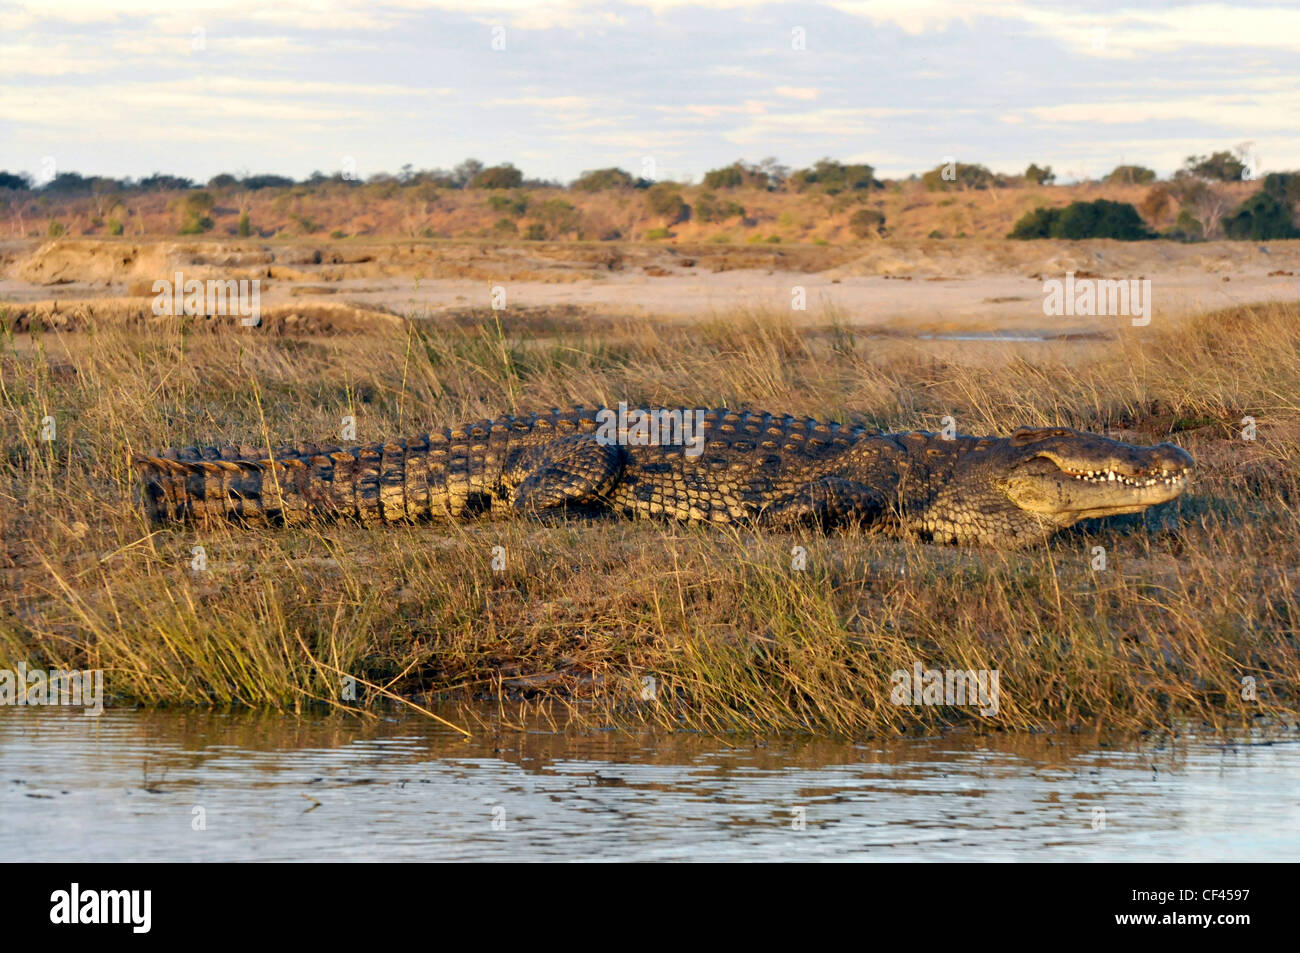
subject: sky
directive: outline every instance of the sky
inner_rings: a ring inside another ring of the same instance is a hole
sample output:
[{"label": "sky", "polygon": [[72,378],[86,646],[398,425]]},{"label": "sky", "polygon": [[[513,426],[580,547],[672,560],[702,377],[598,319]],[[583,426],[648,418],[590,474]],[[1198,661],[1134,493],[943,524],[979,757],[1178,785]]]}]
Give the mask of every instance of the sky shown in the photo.
[{"label": "sky", "polygon": [[1017,2],[1010,0],[836,0],[790,3],[737,0],[226,0],[0,0],[0,169],[31,172],[40,182],[61,171],[138,177],[161,171],[205,181],[216,173],[396,173],[403,165],[449,168],[468,157],[515,164],[529,177],[569,181],[585,170],[615,165],[648,178],[683,179],[732,162],[769,157],[796,169],[824,157],[871,164],[883,178],[925,171],[953,158],[1016,174],[1031,162],[1052,166],[1062,181],[1099,176],[1121,163],[1143,164],[1169,175],[1190,155],[1245,146],[1260,172],[1300,168],[1300,2],[1172,3]]}]

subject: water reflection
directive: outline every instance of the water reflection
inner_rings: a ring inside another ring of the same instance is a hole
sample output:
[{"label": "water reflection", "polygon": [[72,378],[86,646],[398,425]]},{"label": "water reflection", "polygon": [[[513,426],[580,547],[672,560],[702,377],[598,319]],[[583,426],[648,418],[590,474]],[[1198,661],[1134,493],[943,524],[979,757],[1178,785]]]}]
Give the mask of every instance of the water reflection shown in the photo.
[{"label": "water reflection", "polygon": [[58,709],[4,709],[0,719],[0,860],[265,860],[478,859],[1183,860],[1300,858],[1300,734],[1293,730],[1232,742],[1212,737],[1138,740],[1109,745],[1079,736],[949,737],[859,744],[804,740],[726,743],[694,735],[551,734],[539,731],[478,734],[469,741],[424,720],[401,717],[369,722],[238,714],[109,711],[97,719]]}]

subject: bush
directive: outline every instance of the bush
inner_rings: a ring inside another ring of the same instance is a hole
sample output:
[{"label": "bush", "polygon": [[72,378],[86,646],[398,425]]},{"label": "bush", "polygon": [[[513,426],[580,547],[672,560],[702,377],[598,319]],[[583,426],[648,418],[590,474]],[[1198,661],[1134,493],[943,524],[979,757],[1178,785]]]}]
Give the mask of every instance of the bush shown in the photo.
[{"label": "bush", "polygon": [[1132,204],[1099,199],[1091,202],[1074,202],[1064,208],[1052,208],[1040,207],[1022,217],[1015,225],[1009,237],[1015,239],[1057,238],[1074,240],[1092,238],[1108,238],[1126,241],[1143,240],[1154,237]]},{"label": "bush", "polygon": [[671,237],[671,232],[666,228],[653,228],[646,231],[644,235],[645,240],[649,241],[666,239]]},{"label": "bush", "polygon": [[63,224],[56,221],[50,221],[47,228],[47,237],[54,238],[62,237],[67,233],[67,229]]},{"label": "bush", "polygon": [[1119,165],[1106,176],[1104,181],[1111,184],[1149,184],[1157,178],[1154,170],[1138,165]]},{"label": "bush", "polygon": [[1040,206],[1022,216],[1014,225],[1009,238],[1022,240],[1052,238],[1052,229],[1057,220],[1059,210]]},{"label": "bush", "polygon": [[532,223],[526,227],[523,237],[527,240],[545,240],[547,236],[545,226],[539,223]]},{"label": "bush", "polygon": [[1173,239],[1183,241],[1196,241],[1204,238],[1204,226],[1188,209],[1181,209],[1178,215],[1173,229],[1168,236]]},{"label": "bush", "polygon": [[575,206],[560,198],[551,198],[535,207],[532,214],[545,229],[548,236],[554,238],[562,237],[579,229],[581,224],[581,216]]},{"label": "bush", "polygon": [[709,223],[722,222],[730,218],[744,218],[745,210],[743,206],[733,201],[727,200],[720,201],[712,194],[707,192],[699,194],[692,213],[702,222]]},{"label": "bush", "polygon": [[658,183],[646,191],[646,204],[651,214],[665,219],[665,225],[670,226],[690,219],[690,208],[684,201],[676,186],[671,183]]},{"label": "bush", "polygon": [[92,186],[92,179],[73,172],[64,172],[56,175],[53,179],[42,186],[42,191],[52,194],[77,194],[90,193]]},{"label": "bush", "polygon": [[305,215],[295,213],[291,217],[297,226],[300,234],[312,234],[322,229],[322,226]]},{"label": "bush", "polygon": [[143,191],[177,191],[188,190],[194,187],[195,183],[187,178],[157,173],[138,180],[137,187]]},{"label": "bush", "polygon": [[707,188],[713,189],[730,188],[738,188],[745,184],[745,175],[738,162],[729,166],[718,169],[711,170],[705,173],[702,184]]},{"label": "bush", "polygon": [[1300,173],[1291,172],[1289,173],[1270,173],[1264,178],[1262,188],[1264,193],[1269,194],[1293,210],[1300,201]]},{"label": "bush", "polygon": [[286,188],[295,185],[293,178],[271,174],[261,174],[244,177],[241,181],[243,186],[250,190],[259,190],[267,188]]},{"label": "bush", "polygon": [[1132,204],[1099,199],[1092,202],[1073,202],[1060,213],[1060,236],[1068,239],[1107,238],[1125,241],[1146,240],[1154,237]]},{"label": "bush", "polygon": [[872,209],[861,209],[850,216],[848,224],[853,235],[859,239],[874,238],[878,237],[882,234],[886,218],[882,212]]},{"label": "bush", "polygon": [[707,189],[728,189],[742,187],[752,187],[766,189],[772,189],[779,185],[785,173],[784,167],[779,166],[774,159],[767,159],[757,165],[738,160],[728,166],[706,172],[702,184]]},{"label": "bush", "polygon": [[845,165],[825,157],[810,168],[799,170],[790,175],[788,182],[797,192],[813,190],[821,191],[832,195],[844,191],[864,190],[881,186],[874,177],[874,168],[865,164]]},{"label": "bush", "polygon": [[505,195],[495,194],[489,197],[488,204],[496,212],[510,215],[519,218],[528,210],[529,198],[523,194],[517,193],[513,195]]},{"label": "bush", "polygon": [[1149,190],[1139,205],[1139,211],[1148,221],[1157,221],[1165,217],[1171,209],[1173,203],[1170,191],[1163,186],[1156,186]]},{"label": "bush", "polygon": [[1228,238],[1255,240],[1288,239],[1300,237],[1300,231],[1294,225],[1292,207],[1266,191],[1261,191],[1247,199],[1230,215],[1223,220],[1224,232]]},{"label": "bush", "polygon": [[1181,174],[1188,174],[1202,178],[1226,181],[1240,181],[1246,167],[1238,158],[1228,151],[1220,151],[1207,156],[1188,156]]},{"label": "bush", "polygon": [[124,234],[124,223],[115,218],[110,218],[107,225],[109,235],[119,236]]},{"label": "bush", "polygon": [[630,173],[618,168],[608,168],[596,170],[585,171],[571,184],[570,189],[589,192],[636,187],[638,183]]},{"label": "bush", "polygon": [[500,235],[517,235],[519,230],[517,224],[511,219],[507,218],[503,218],[496,221],[493,226],[493,232]]},{"label": "bush", "polygon": [[181,220],[179,230],[181,234],[197,234],[211,230],[214,226],[213,220],[207,213],[213,209],[215,203],[211,194],[206,191],[197,191],[186,196],[180,202]]},{"label": "bush", "polygon": [[[938,166],[922,175],[922,182],[929,191],[946,191],[953,188],[974,189],[986,189],[996,185],[1006,184],[985,166],[976,164],[953,163]],[[944,177],[946,172],[950,174],[951,178]]]},{"label": "bush", "polygon": [[248,213],[246,211],[241,213],[238,223],[237,232],[240,237],[251,237],[251,225]]},{"label": "bush", "polygon": [[476,174],[469,182],[469,187],[474,188],[499,189],[509,189],[518,188],[522,183],[523,177],[521,171],[515,168],[511,163],[501,165],[484,169]]},{"label": "bush", "polygon": [[1031,163],[1026,169],[1024,173],[1025,179],[1038,185],[1044,185],[1051,184],[1055,179],[1055,175],[1050,166],[1041,167]]}]

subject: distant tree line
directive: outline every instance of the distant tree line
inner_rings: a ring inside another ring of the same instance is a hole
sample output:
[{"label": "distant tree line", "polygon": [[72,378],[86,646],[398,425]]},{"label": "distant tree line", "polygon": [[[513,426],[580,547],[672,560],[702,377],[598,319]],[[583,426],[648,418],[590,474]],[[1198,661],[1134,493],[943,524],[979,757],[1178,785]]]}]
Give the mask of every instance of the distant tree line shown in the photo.
[{"label": "distant tree line", "polygon": [[[449,169],[417,169],[407,163],[395,175],[380,171],[363,179],[347,171],[315,172],[300,180],[272,173],[218,174],[205,183],[159,172],[137,179],[62,172],[38,186],[27,173],[0,171],[0,195],[20,193],[54,197],[95,196],[97,225],[103,224],[112,235],[122,233],[121,199],[132,193],[185,193],[176,200],[183,233],[198,233],[211,229],[217,197],[233,195],[240,212],[239,235],[251,234],[248,193],[271,189],[302,195],[315,188],[367,188],[383,199],[407,189],[423,203],[433,202],[441,190],[479,189],[489,191],[491,207],[503,216],[493,228],[506,235],[520,232],[518,221],[526,212],[536,220],[526,226],[532,238],[563,236],[578,231],[579,211],[561,198],[531,203],[524,190],[548,189],[587,193],[610,191],[642,192],[647,213],[661,221],[663,237],[673,225],[694,219],[707,223],[748,220],[745,205],[730,196],[738,190],[754,189],[833,196],[832,213],[860,206],[850,214],[850,231],[860,239],[884,235],[884,214],[864,207],[873,191],[901,188],[902,182],[878,179],[871,164],[822,158],[808,167],[792,170],[770,157],[755,163],[740,160],[706,172],[691,206],[683,195],[684,182],[657,181],[614,167],[586,170],[570,183],[528,178],[510,162],[490,166],[472,157]],[[1244,147],[1188,157],[1173,177],[1161,182],[1153,168],[1122,163],[1101,178],[1106,184],[1148,187],[1140,206],[1103,199],[1060,207],[1039,206],[1016,222],[1009,238],[1111,238],[1129,240],[1162,237],[1191,241],[1219,237],[1255,240],[1299,237],[1300,173],[1272,173],[1265,178],[1261,189],[1235,207],[1222,184],[1249,178],[1252,171]],[[979,190],[1017,186],[1051,187],[1057,179],[1051,167],[1032,163],[1019,175],[999,174],[982,165],[951,160],[906,179],[935,192]],[[298,225],[310,232],[317,226],[303,219]]]},{"label": "distant tree line", "polygon": [[[490,166],[470,157],[449,170],[441,168],[418,170],[408,163],[396,174],[377,172],[364,179],[342,170],[329,174],[317,171],[300,180],[278,174],[218,174],[203,184],[185,177],[156,173],[137,180],[63,172],[38,187],[28,173],[0,171],[0,189],[67,195],[118,192],[180,191],[201,188],[217,190],[284,188],[333,184],[354,186],[391,183],[400,186],[428,185],[444,189],[566,188],[584,192],[625,189],[647,190],[656,182],[615,167],[587,170],[566,186],[555,180],[529,179],[511,163]],[[872,165],[822,158],[809,167],[792,171],[770,156],[755,164],[740,160],[705,173],[701,183],[708,191],[747,188],[835,194],[885,188],[886,183],[876,178]],[[1051,185],[1057,179],[1051,167],[1032,163],[1018,176],[995,173],[982,165],[949,161],[923,173],[909,176],[934,191],[982,189],[1020,184]],[[1241,148],[1236,152],[1222,151],[1188,158],[1173,180],[1239,181],[1249,171]],[[1144,166],[1123,164],[1102,178],[1109,184],[1149,185],[1157,180],[1155,171]]]}]

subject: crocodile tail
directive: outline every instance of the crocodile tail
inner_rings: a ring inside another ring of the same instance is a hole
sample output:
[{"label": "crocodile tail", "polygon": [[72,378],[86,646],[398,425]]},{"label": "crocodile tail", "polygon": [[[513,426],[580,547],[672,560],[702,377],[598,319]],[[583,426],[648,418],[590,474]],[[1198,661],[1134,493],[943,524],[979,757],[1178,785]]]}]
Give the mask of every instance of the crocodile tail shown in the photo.
[{"label": "crocodile tail", "polygon": [[[310,445],[282,447],[270,452],[250,446],[196,447],[169,449],[132,458],[142,477],[143,505],[148,516],[155,522],[226,519],[299,523],[317,519],[348,517],[369,521],[394,521],[427,516],[430,497],[427,467],[408,466],[407,440],[350,448]],[[427,450],[428,438],[411,441],[412,449]]]}]

